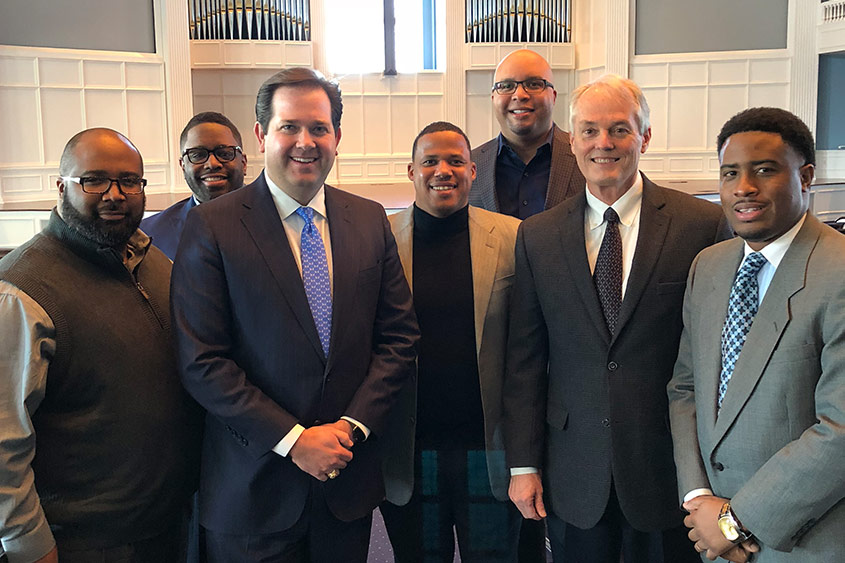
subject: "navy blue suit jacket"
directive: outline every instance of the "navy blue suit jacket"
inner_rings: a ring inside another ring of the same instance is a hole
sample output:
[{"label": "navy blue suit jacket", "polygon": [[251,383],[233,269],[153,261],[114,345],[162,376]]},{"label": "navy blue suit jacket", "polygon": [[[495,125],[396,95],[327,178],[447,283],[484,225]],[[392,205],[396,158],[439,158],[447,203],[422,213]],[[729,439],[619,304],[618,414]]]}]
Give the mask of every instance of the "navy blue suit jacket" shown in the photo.
[{"label": "navy blue suit jacket", "polygon": [[[333,259],[333,319],[329,357],[324,357],[298,268],[263,174],[249,186],[198,206],[188,216],[171,280],[172,309],[183,384],[207,411],[200,484],[200,521],[206,528],[230,534],[267,534],[291,527],[303,512],[311,486],[323,486],[328,506],[340,520],[349,521],[366,516],[384,497],[379,444],[390,411],[404,386],[413,383],[418,332],[410,295],[385,212],[380,205],[328,186],[324,188]],[[357,419],[372,430],[369,439],[353,447],[354,458],[338,478],[322,484],[271,449],[298,423],[306,427],[337,420],[344,415]]]},{"label": "navy blue suit jacket", "polygon": [[152,243],[172,260],[174,260],[180,239],[188,213],[197,204],[192,196],[173,204],[168,208],[143,220],[140,225],[141,230],[153,239]]}]

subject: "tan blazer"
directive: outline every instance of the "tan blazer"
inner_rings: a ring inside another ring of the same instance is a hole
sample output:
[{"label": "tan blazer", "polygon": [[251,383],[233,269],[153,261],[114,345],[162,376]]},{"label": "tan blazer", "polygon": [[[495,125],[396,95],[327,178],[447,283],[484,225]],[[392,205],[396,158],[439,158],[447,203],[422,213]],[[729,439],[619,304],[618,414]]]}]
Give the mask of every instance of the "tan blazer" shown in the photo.
[{"label": "tan blazer", "polygon": [[[500,425],[502,388],[507,334],[509,302],[514,272],[514,248],[519,219],[469,206],[469,232],[473,282],[475,332],[487,454],[488,470],[492,491],[497,499],[505,501],[510,476],[506,466]],[[413,490],[413,461],[415,426],[416,397],[415,387],[404,394],[395,422],[384,467],[388,500],[399,505],[407,503]],[[413,292],[413,206],[389,217],[406,278]]]},{"label": "tan blazer", "polygon": [[717,418],[716,397],[720,368],[720,336],[726,313],[731,286],[743,254],[743,240],[734,239],[702,251],[692,265],[684,303],[684,330],[674,374],[668,389],[680,495],[705,486],[719,496],[729,498],[739,519],[758,539],[763,547],[755,561],[762,563],[781,562],[828,563],[845,559],[845,326],[845,238],[809,215],[776,271],[748,335]]}]

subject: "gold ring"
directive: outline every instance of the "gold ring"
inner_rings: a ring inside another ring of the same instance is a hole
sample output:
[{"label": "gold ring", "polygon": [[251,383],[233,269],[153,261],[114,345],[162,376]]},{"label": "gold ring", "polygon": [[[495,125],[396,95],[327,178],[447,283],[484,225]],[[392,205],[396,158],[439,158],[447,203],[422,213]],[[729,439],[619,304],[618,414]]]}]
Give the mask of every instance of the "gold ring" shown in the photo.
[{"label": "gold ring", "polygon": [[328,479],[334,479],[338,477],[340,473],[339,469],[334,469],[328,473],[327,474]]}]

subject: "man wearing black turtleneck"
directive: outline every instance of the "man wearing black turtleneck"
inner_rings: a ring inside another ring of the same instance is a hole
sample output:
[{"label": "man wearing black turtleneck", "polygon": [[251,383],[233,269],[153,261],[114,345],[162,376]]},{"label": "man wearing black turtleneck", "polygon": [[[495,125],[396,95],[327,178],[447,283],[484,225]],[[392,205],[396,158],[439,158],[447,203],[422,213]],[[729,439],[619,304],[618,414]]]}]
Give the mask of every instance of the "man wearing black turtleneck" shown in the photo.
[{"label": "man wearing black turtleneck", "polygon": [[455,531],[462,561],[515,562],[521,516],[507,499],[508,476],[499,427],[508,306],[513,276],[515,239],[519,220],[467,205],[475,170],[466,134],[451,123],[435,122],[423,129],[414,141],[409,176],[415,187],[415,204],[389,218],[406,276],[411,287],[422,336],[419,345],[417,397],[408,395],[389,450],[393,458],[386,463],[388,501],[380,506],[398,563],[434,560],[453,561]]}]

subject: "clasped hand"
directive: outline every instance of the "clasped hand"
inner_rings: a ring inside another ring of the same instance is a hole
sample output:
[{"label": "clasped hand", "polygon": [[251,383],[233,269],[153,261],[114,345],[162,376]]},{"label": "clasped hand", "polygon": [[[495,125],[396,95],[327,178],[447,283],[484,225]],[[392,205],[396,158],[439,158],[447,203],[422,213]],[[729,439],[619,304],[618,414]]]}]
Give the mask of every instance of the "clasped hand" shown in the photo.
[{"label": "clasped hand", "polygon": [[738,563],[744,563],[750,560],[752,554],[759,551],[759,546],[753,538],[747,540],[738,544],[734,544],[725,538],[718,526],[718,519],[721,508],[728,499],[721,498],[710,495],[702,495],[689,500],[683,504],[683,508],[690,513],[684,518],[684,523],[690,530],[687,536],[695,543],[695,549],[700,553],[704,553],[708,559],[713,560],[720,556],[726,560]]},{"label": "clasped hand", "polygon": [[299,468],[320,481],[326,481],[328,472],[344,469],[353,457],[352,448],[354,444],[351,434],[351,427],[348,422],[340,420],[333,423],[316,426],[305,429],[296,441],[290,451],[290,458]]}]

